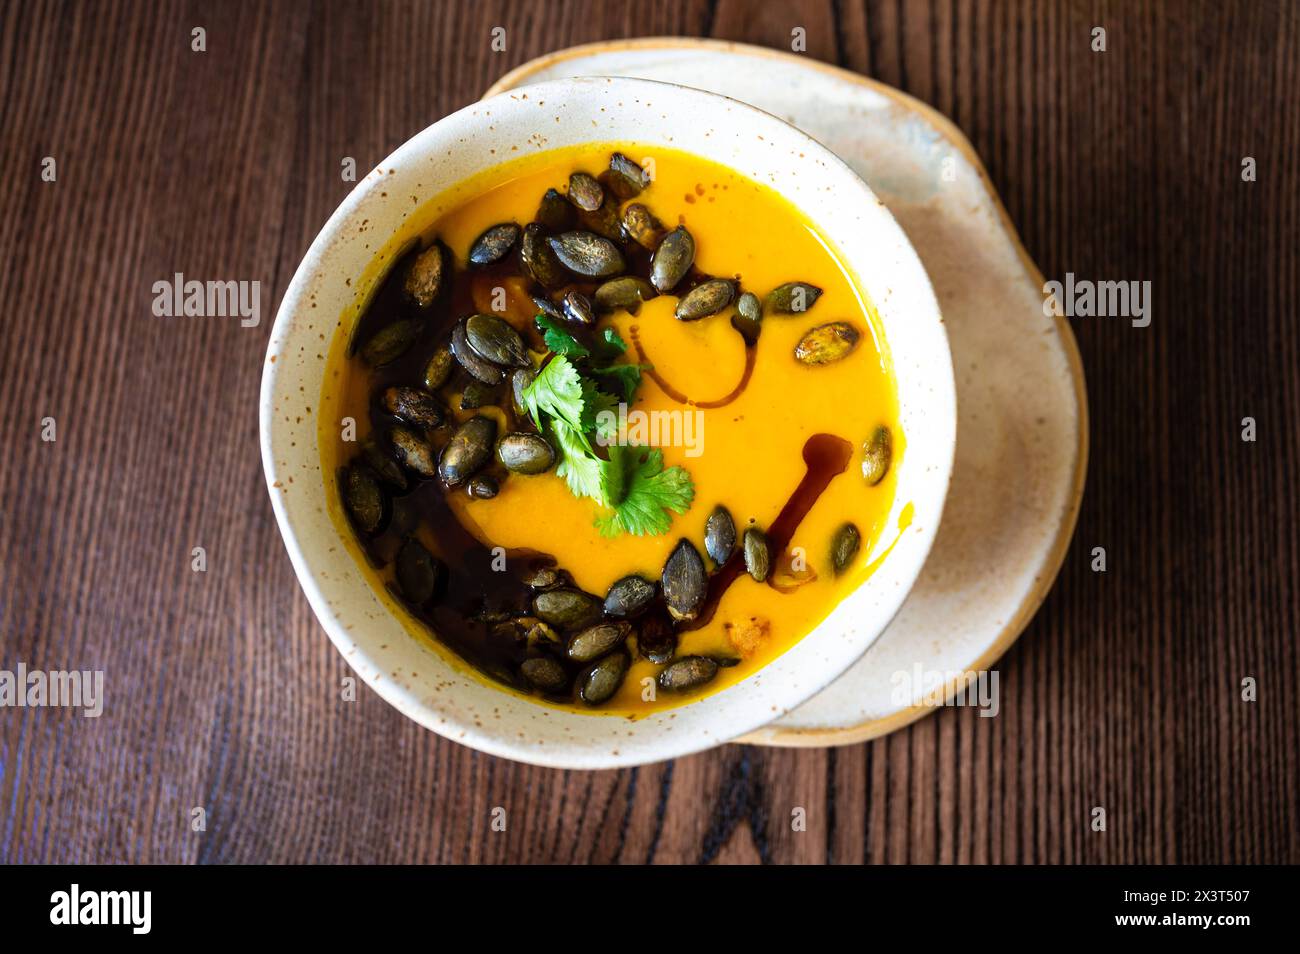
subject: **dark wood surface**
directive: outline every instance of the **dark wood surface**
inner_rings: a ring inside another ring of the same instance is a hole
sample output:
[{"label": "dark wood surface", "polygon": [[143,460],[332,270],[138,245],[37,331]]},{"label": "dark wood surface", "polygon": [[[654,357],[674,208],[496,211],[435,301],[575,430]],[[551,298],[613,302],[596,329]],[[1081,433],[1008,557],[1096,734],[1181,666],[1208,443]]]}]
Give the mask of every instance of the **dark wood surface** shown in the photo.
[{"label": "dark wood surface", "polygon": [[[338,3],[10,3],[0,8],[0,266],[4,341],[0,368],[0,668],[105,669],[107,708],[99,720],[60,710],[0,709],[0,861],[249,862],[1300,862],[1300,655],[1297,651],[1300,230],[1300,6],[1277,2],[836,2]],[[973,141],[1043,273],[1153,282],[1154,320],[1145,330],[1114,319],[1075,322],[1090,392],[1092,454],[1080,524],[1054,592],[1001,667],[1002,713],[991,720],[950,708],[880,741],[831,751],[735,747],[636,770],[579,774],[526,767],[478,754],[415,727],[364,687],[356,704],[338,701],[344,667],[299,592],[270,509],[257,448],[257,391],[273,309],[314,234],[347,192],[339,162],[352,155],[363,172],[415,132],[475,98],[504,71],[551,49],[607,38],[663,34],[722,37],[788,48],[791,27],[806,27],[809,57],[846,66],[912,93],[951,116]],[[262,323],[153,317],[151,285],[174,274],[263,282]],[[208,572],[191,572],[190,549],[207,548]],[[508,50],[490,51],[491,27],[507,28]],[[190,51],[192,27],[207,29],[207,53]],[[1089,569],[1094,546],[1108,550],[1108,572]],[[1107,28],[1107,52],[1090,50],[1092,27]],[[490,830],[492,808],[507,809],[507,832]],[[1241,701],[1240,681],[1257,679],[1258,701]],[[44,156],[57,158],[57,182],[41,181]],[[1257,159],[1257,182],[1241,181],[1244,156]],[[1093,807],[1107,808],[1107,831],[1091,830]],[[1257,420],[1258,440],[1241,441],[1242,418]],[[190,830],[192,808],[206,809],[206,832]],[[792,809],[806,809],[807,831],[791,831]],[[56,419],[57,441],[40,440],[44,417]]]}]

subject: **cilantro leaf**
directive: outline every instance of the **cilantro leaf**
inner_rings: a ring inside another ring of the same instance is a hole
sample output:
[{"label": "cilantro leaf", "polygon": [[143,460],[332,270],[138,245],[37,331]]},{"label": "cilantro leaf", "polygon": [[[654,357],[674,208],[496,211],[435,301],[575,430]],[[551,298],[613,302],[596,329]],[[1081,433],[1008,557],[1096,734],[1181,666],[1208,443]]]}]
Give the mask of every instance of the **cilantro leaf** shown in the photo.
[{"label": "cilantro leaf", "polygon": [[621,483],[622,495],[612,507],[612,513],[598,518],[595,525],[604,536],[615,536],[622,532],[638,535],[661,534],[670,529],[669,511],[681,514],[687,510],[694,497],[693,483],[687,471],[678,465],[664,469],[662,451],[656,448],[617,445],[610,448],[609,472],[603,482],[606,489],[611,490]]},{"label": "cilantro leaf", "polygon": [[583,380],[574,366],[565,356],[557,354],[543,367],[521,396],[524,405],[538,428],[544,428],[546,416],[563,422],[580,433],[588,428],[584,416],[587,394]]},{"label": "cilantro leaf", "polygon": [[652,367],[648,365],[627,364],[618,364],[605,367],[596,367],[591,369],[593,373],[611,378],[614,385],[618,388],[625,402],[630,402],[641,382],[641,371]]},{"label": "cilantro leaf", "polygon": [[535,318],[536,323],[543,332],[543,338],[548,348],[555,353],[576,358],[586,357],[590,354],[589,350],[583,345],[557,321],[546,313],[538,313]]}]

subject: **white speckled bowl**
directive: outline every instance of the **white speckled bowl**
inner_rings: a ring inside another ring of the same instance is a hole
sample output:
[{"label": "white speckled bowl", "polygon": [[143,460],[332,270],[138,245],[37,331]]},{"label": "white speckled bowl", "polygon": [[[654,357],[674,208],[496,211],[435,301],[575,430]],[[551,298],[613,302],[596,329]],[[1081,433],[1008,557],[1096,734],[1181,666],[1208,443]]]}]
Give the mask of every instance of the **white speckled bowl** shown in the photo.
[{"label": "white speckled bowl", "polygon": [[[297,576],[319,620],[348,663],[382,697],[425,727],[480,750],[518,760],[557,767],[610,768],[676,757],[723,743],[781,716],[829,684],[863,654],[893,617],[922,567],[939,525],[953,458],[955,427],[954,379],[946,336],[929,279],[903,233],[875,195],[845,164],[809,137],[773,116],[721,96],[668,84],[631,79],[579,78],[529,86],[469,106],[419,133],[370,172],[338,209],[312,244],[285,294],[269,340],[260,404],[262,455],[274,510]],[[412,637],[381,601],[343,545],[328,512],[317,444],[315,411],[324,380],[326,347],[341,315],[354,313],[363,278],[389,236],[416,233],[430,223],[411,219],[422,203],[494,163],[528,152],[614,139],[669,146],[720,162],[781,192],[819,226],[876,305],[898,382],[901,425],[906,437],[891,524],[910,502],[915,516],[875,573],[817,628],[774,662],[733,687],[637,721],[558,710],[502,691]]]}]

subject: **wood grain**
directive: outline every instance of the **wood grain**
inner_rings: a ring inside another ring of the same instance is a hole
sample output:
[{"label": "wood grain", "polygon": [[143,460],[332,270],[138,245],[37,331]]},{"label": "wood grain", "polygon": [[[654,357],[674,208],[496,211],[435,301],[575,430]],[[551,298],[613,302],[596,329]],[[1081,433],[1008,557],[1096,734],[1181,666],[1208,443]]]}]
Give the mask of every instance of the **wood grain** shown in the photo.
[{"label": "wood grain", "polygon": [[[1300,167],[1300,11],[1291,3],[824,0],[785,4],[698,0],[645,3],[337,3],[23,3],[0,7],[0,250],[5,341],[0,363],[0,667],[105,669],[109,701],[99,720],[60,710],[0,709],[0,861],[11,862],[1300,862],[1297,606],[1300,449]],[[1093,452],[1079,530],[1052,596],[1002,665],[1002,713],[992,720],[951,708],[874,743],[820,752],[733,747],[632,771],[573,774],[521,766],[477,754],[417,728],[366,690],[355,704],[338,699],[345,667],[310,614],[275,528],[258,460],[256,398],[271,314],[309,241],[350,187],[338,175],[344,156],[364,171],[419,129],[474,99],[501,73],[542,52],[581,42],[637,35],[708,35],[788,48],[793,26],[806,28],[809,56],[867,73],[937,106],[969,134],[1044,274],[1153,282],[1154,321],[1144,330],[1115,319],[1075,321],[1090,390]],[[151,283],[175,274],[263,282],[262,323],[153,317]],[[207,548],[208,572],[190,571],[191,547]],[[491,27],[507,28],[507,51],[489,49]],[[1258,702],[1241,702],[1240,681],[1258,680]],[[1108,551],[1107,573],[1089,569],[1094,546]],[[1107,52],[1090,50],[1092,27],[1106,27]],[[1242,157],[1257,159],[1258,181],[1241,181]],[[1093,807],[1107,808],[1107,832],[1090,830]],[[207,52],[190,51],[194,26],[207,29]],[[40,179],[44,156],[57,158],[57,182]],[[508,831],[492,832],[490,812],[506,808]],[[1257,442],[1239,439],[1245,416],[1257,420]],[[206,832],[189,828],[194,806],[207,811]],[[44,417],[56,419],[57,441],[40,440]],[[794,809],[806,811],[806,831],[791,830]]]}]

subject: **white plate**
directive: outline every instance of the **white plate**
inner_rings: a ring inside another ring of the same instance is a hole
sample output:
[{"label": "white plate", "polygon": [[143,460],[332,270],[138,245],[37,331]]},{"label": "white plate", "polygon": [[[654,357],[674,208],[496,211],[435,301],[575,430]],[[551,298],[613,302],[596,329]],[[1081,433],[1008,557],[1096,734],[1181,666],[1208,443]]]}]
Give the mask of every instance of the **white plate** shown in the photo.
[{"label": "white plate", "polygon": [[898,616],[866,654],[830,687],[785,716],[743,738],[759,744],[810,746],[851,743],[883,735],[932,711],[895,699],[894,673],[921,671],[943,684],[945,699],[956,688],[951,673],[990,668],[1021,633],[1051,587],[1073,532],[1084,482],[1088,436],[1085,386],[1077,348],[1067,324],[1043,314],[1043,277],[1024,250],[970,143],[948,119],[911,97],[869,79],[792,54],[718,41],[655,38],[577,46],[533,60],[503,77],[488,94],[546,80],[579,75],[625,76],[664,80],[721,93],[773,113],[824,143],[864,178],[901,224],[929,272],[947,326],[958,392],[958,437],[951,489],[932,554]]}]

